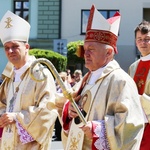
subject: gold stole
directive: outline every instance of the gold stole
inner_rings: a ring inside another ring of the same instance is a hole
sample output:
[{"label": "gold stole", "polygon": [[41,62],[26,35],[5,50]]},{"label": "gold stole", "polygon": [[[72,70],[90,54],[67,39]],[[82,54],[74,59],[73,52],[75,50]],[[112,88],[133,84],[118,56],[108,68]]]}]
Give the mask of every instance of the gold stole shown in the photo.
[{"label": "gold stole", "polygon": [[[16,131],[15,124],[10,124],[12,125],[9,125],[5,127],[4,128],[3,132],[1,145],[1,149],[8,150],[14,150],[15,148],[15,140],[18,140],[16,139],[15,139],[15,135]],[[14,92],[15,87],[17,87],[17,85],[15,85],[19,83],[17,83],[16,84],[12,82],[10,85],[7,99],[7,106],[6,110],[8,113],[9,109],[9,106],[11,98],[12,99]],[[19,101],[17,101],[18,95],[17,96],[16,101],[18,102],[14,103],[19,106],[20,106],[20,105]]]},{"label": "gold stole", "polygon": [[[86,150],[86,148],[83,148],[83,143],[85,142],[84,139],[84,133],[79,127],[83,126],[83,123],[77,124],[79,125],[75,124],[74,120],[73,118],[71,125],[67,141],[67,144],[65,150]],[[99,88],[101,82],[99,80],[96,84],[92,85],[86,85],[83,92],[82,91],[82,96],[80,101],[82,102],[83,108],[87,113],[85,119],[87,121],[89,116],[92,104],[92,100],[93,100],[98,89],[98,86]],[[90,139],[88,142],[88,143],[90,146],[92,141]]]},{"label": "gold stole", "polygon": [[[14,150],[15,148],[15,146],[18,141],[17,137],[18,135],[16,127],[16,126],[15,122],[14,124],[9,125],[5,127],[4,126],[1,142],[1,147],[0,149],[3,150]],[[21,95],[24,88],[28,82],[29,81],[29,77],[27,80],[22,81],[22,82],[19,87],[19,91],[18,91],[14,106],[13,112],[19,112],[21,109],[20,105],[21,103]],[[18,85],[18,83],[13,83],[13,82],[9,84],[9,89],[7,100],[7,106],[6,110],[8,113],[10,101],[14,94],[13,88],[15,91],[15,89]]]},{"label": "gold stole", "polygon": [[145,87],[147,76],[149,72],[150,66],[150,61],[141,61],[140,59],[139,65],[138,63],[137,69],[134,76],[134,80],[136,84],[138,89],[138,92],[141,96],[143,94]]}]

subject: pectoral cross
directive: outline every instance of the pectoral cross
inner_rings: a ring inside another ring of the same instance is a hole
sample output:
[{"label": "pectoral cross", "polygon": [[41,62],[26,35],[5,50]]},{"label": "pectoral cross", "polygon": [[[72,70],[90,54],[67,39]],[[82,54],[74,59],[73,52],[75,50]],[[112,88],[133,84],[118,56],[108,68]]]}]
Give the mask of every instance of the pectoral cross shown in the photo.
[{"label": "pectoral cross", "polygon": [[9,112],[13,112],[14,105],[15,99],[16,101],[17,94],[19,90],[19,86],[17,86],[14,94],[10,101],[9,108]]}]

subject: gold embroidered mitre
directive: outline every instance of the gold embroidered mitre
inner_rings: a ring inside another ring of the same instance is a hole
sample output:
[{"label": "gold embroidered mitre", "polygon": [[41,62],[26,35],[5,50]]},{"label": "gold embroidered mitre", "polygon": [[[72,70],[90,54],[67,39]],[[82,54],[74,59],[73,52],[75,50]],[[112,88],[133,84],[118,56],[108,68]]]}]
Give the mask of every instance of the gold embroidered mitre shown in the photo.
[{"label": "gold embroidered mitre", "polygon": [[7,11],[6,13],[1,20],[0,25],[0,37],[3,44],[3,45],[7,42],[15,40],[17,41],[21,41],[28,42],[29,35],[30,31],[30,25],[27,21],[15,14],[10,11]]}]

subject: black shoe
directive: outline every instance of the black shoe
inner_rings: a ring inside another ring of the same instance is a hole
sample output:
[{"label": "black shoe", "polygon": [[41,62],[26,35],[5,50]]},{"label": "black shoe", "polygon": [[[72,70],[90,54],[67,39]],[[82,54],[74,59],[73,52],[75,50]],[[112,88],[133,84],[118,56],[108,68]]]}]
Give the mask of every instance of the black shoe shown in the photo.
[{"label": "black shoe", "polygon": [[51,140],[53,141],[61,141],[61,139],[57,137],[53,139]]},{"label": "black shoe", "polygon": [[53,139],[57,138],[56,135],[53,135],[52,137]]}]

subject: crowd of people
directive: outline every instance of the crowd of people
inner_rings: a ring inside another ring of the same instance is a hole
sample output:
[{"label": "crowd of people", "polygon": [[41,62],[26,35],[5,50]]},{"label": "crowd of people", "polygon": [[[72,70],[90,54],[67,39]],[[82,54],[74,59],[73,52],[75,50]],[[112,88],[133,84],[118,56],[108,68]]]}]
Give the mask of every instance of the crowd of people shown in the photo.
[{"label": "crowd of people", "polygon": [[[64,84],[67,89],[71,91],[69,92],[74,92],[78,89],[82,82],[82,71],[80,70],[79,69],[74,71],[74,73],[71,73],[70,69],[67,69],[65,73],[65,71],[60,72],[59,75],[61,77]],[[55,124],[55,130],[54,135],[52,140],[55,141],[61,141],[61,135],[62,129],[61,118],[59,117],[57,117]],[[56,80],[57,95],[57,96],[60,95],[58,96],[63,96],[63,92],[60,85],[58,83],[57,85],[57,81]],[[57,101],[59,101],[57,105],[59,108],[60,116],[63,114],[61,114],[63,106],[66,101],[67,100],[63,101],[61,99],[61,103],[62,103],[60,106],[60,100]]]},{"label": "crowd of people", "polygon": [[[150,127],[149,123],[150,117],[150,87],[149,83],[150,75],[150,22],[146,21],[142,21],[135,29],[135,39],[136,45],[141,54],[141,58],[129,66],[129,71],[127,74],[113,57],[118,53],[117,47],[118,33],[120,25],[121,15],[118,11],[112,18],[105,19],[97,9],[92,5],[89,16],[84,43],[81,49],[84,54],[85,66],[88,70],[84,77],[81,70],[75,70],[72,75],[69,69],[59,73],[63,83],[71,94],[74,101],[71,101],[64,96],[61,86],[57,82],[47,68],[43,68],[48,78],[41,82],[37,82],[30,77],[30,69],[32,64],[37,58],[29,55],[30,46],[28,42],[30,31],[30,24],[20,17],[9,11],[2,18],[0,24],[0,37],[8,62],[2,74],[2,82],[0,86],[0,150],[25,150],[29,149],[40,150],[49,150],[51,146],[51,140],[55,141],[62,140],[63,146],[65,150],[125,150],[146,150],[150,149]],[[39,64],[33,68],[33,73],[38,80],[43,77]],[[52,135],[55,127],[55,136]]]}]

